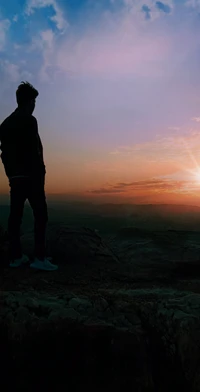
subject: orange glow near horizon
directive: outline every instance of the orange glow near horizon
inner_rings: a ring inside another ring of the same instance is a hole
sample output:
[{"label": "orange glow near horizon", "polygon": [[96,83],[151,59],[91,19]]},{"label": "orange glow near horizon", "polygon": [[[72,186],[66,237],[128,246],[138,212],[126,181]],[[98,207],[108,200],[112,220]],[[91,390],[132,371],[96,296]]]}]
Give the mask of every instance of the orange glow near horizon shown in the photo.
[{"label": "orange glow near horizon", "polygon": [[[93,202],[100,202],[146,204],[152,203],[173,204],[183,204],[200,205],[200,167],[195,156],[198,150],[198,139],[200,147],[200,137],[191,136],[190,131],[184,140],[184,146],[188,148],[183,148],[183,138],[178,136],[163,138],[158,138],[152,141],[131,146],[132,147],[120,147],[116,150],[102,153],[95,152],[98,159],[94,160],[94,150],[90,159],[90,151],[82,151],[77,157],[71,151],[60,154],[48,150],[48,145],[44,146],[46,167],[47,171],[45,188],[47,196],[58,197],[87,200]],[[0,195],[5,194],[9,195],[9,187],[7,178],[1,164],[0,171]]]}]

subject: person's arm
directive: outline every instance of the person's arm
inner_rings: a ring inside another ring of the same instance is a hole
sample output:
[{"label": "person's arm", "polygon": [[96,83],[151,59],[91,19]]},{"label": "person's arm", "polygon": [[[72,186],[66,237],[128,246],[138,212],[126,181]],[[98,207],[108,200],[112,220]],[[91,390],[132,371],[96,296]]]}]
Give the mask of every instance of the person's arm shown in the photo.
[{"label": "person's arm", "polygon": [[[3,122],[0,126],[0,153],[2,150],[2,145],[3,133],[4,129],[4,125]],[[2,152],[0,156],[1,156],[2,159]]]},{"label": "person's arm", "polygon": [[3,121],[3,122],[0,126],[0,150],[2,151],[1,155],[1,159],[3,164],[5,168],[6,173],[8,176],[10,172],[12,172],[14,166],[16,169],[17,163],[16,165],[17,159],[17,153],[18,149],[16,148],[17,144],[16,137],[16,132],[12,132],[12,126],[10,126],[10,121],[7,119]]},{"label": "person's arm", "polygon": [[36,118],[33,116],[31,117],[30,134],[30,141],[31,159],[32,163],[33,171],[38,171],[45,174],[46,173],[44,161],[43,156],[43,148],[40,137],[38,131],[38,126]]}]

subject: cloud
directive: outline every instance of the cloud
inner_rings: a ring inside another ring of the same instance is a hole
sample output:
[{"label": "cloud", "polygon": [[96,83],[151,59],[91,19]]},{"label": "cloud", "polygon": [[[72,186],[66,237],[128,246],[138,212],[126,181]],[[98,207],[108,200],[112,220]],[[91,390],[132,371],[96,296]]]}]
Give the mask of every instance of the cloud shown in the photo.
[{"label": "cloud", "polygon": [[180,127],[179,127],[173,126],[175,127],[168,127],[169,130],[175,131],[179,131],[180,129]]},{"label": "cloud", "polygon": [[18,15],[16,15],[18,14],[14,15],[13,20],[15,22],[19,21],[18,20]]},{"label": "cloud", "polygon": [[145,19],[147,20],[151,19],[151,10],[147,5],[143,5],[142,7],[142,11],[143,11],[145,15]]},{"label": "cloud", "polygon": [[30,72],[25,70],[21,70],[20,73],[20,80],[23,79],[27,80],[31,80],[33,78],[33,74]]},{"label": "cloud", "polygon": [[9,77],[9,80],[13,82],[17,82],[18,81],[20,77],[19,66],[15,64],[11,63],[7,60],[5,60],[2,65],[3,65],[4,70],[5,74]]},{"label": "cloud", "polygon": [[101,31],[89,31],[77,39],[77,37],[72,37],[61,44],[55,56],[56,65],[67,74],[72,71],[74,75],[85,76],[100,76],[112,78],[123,76],[137,75],[141,75],[142,77],[151,76],[156,78],[163,74],[164,70],[167,66],[170,50],[170,45],[169,38],[165,35],[153,37],[153,33],[146,34],[144,30],[132,22],[130,24],[122,20],[111,32],[102,22],[102,27]]},{"label": "cloud", "polygon": [[8,19],[1,20],[0,18],[0,51],[4,50],[4,49],[6,42],[6,34],[9,28],[11,23],[10,22]]},{"label": "cloud", "polygon": [[158,1],[156,2],[156,6],[159,10],[164,12],[165,13],[169,14],[171,12],[171,8],[168,4]]},{"label": "cloud", "polygon": [[30,15],[34,13],[36,9],[44,8],[48,7],[52,7],[55,14],[55,15],[50,17],[50,20],[54,22],[59,30],[62,31],[64,31],[69,24],[67,20],[64,17],[63,13],[61,9],[58,5],[56,1],[57,0],[29,0],[26,7],[25,14]]},{"label": "cloud", "polygon": [[186,6],[194,9],[198,11],[199,9],[200,11],[200,0],[187,0],[185,4]]},{"label": "cloud", "polygon": [[13,45],[14,49],[18,50],[19,49],[22,47],[21,45],[17,44],[14,43]]},{"label": "cloud", "polygon": [[192,120],[198,123],[200,122],[200,117],[193,117]]},{"label": "cloud", "polygon": [[88,191],[89,193],[100,194],[98,195],[108,194],[125,193],[141,191],[149,193],[149,192],[156,193],[169,193],[184,192],[184,187],[188,185],[188,184],[192,184],[192,181],[186,181],[182,180],[182,181],[166,179],[153,178],[139,181],[134,181],[130,183],[116,183],[115,185],[111,185],[106,188],[105,187]]},{"label": "cloud", "polygon": [[123,0],[124,2],[125,7],[127,8],[128,12],[132,14],[137,13],[137,17],[138,16],[142,13],[146,14],[145,15],[145,19],[148,20],[154,20],[160,17],[161,13],[163,13],[170,14],[173,8],[173,0],[165,0],[165,2],[164,3],[160,1],[155,2],[155,0]]},{"label": "cloud", "polygon": [[49,82],[50,78],[48,74],[48,68],[51,67],[51,63],[52,65],[51,59],[54,55],[54,46],[55,36],[54,32],[50,29],[40,31],[37,36],[33,37],[31,47],[27,50],[30,52],[39,50],[42,55],[43,59],[42,65],[39,72],[39,77],[41,81],[45,82]]},{"label": "cloud", "polygon": [[48,30],[39,31],[38,35],[33,37],[31,46],[30,47],[29,51],[38,50],[38,49],[42,51],[47,50],[53,50],[54,38],[54,32],[50,29],[46,29]]},{"label": "cloud", "polygon": [[[155,4],[155,0],[122,0],[123,7],[119,6],[119,1],[113,2],[113,7],[116,2],[116,7],[114,11],[107,11],[99,15],[97,21],[93,15],[88,14],[90,22],[80,36],[72,33],[66,37],[56,49],[55,60],[55,66],[58,66],[67,76],[72,74],[76,77],[106,77],[113,79],[123,76],[127,77],[132,76],[151,77],[156,78],[163,77],[166,71],[168,74],[171,64],[171,57],[174,53],[174,40],[165,25],[161,35],[153,26],[153,21],[158,18],[163,16],[163,12]],[[164,4],[172,9],[173,4],[172,0],[167,0]]]},{"label": "cloud", "polygon": [[16,83],[20,81],[22,79],[30,80],[32,78],[32,74],[28,71],[21,69],[19,65],[17,64],[11,63],[10,61],[6,60],[0,62],[0,65],[3,71],[3,72],[7,77],[12,84],[12,82]]},{"label": "cloud", "polygon": [[122,189],[120,190],[121,189],[105,188],[101,188],[99,189],[89,190],[88,193],[98,194],[102,195],[100,194],[109,194],[122,193],[126,190]]},{"label": "cloud", "polygon": [[163,137],[157,137],[155,140],[144,143],[138,143],[131,146],[120,146],[109,153],[112,155],[114,160],[116,155],[121,160],[129,158],[134,166],[135,162],[139,162],[141,166],[143,166],[150,162],[157,162],[158,165],[162,163],[175,166],[185,166],[185,162],[187,162],[187,166],[192,165],[197,165],[195,158],[199,156],[200,144],[200,134],[198,130],[194,129],[191,129],[183,136],[177,134],[173,134],[169,136]]},{"label": "cloud", "polygon": [[156,7],[158,11],[163,12],[167,14],[170,14],[171,10],[171,2],[170,5],[159,1],[158,0],[155,4],[151,4],[151,9],[148,5],[144,4],[141,9],[144,13],[145,15],[145,19],[148,20],[152,19],[153,16],[154,18],[159,16],[157,12],[156,11]]},{"label": "cloud", "polygon": [[[52,81],[52,72],[58,72],[67,78],[86,77],[103,77],[115,79],[123,76],[127,78],[131,76],[151,77],[155,78],[164,77],[165,71],[168,72],[173,43],[169,34],[157,34],[155,30],[146,30],[145,26],[149,23],[148,19],[151,17],[151,21],[161,16],[162,12],[155,6],[155,0],[140,1],[136,0],[124,0],[124,7],[118,7],[119,1],[113,1],[113,11],[104,12],[98,16],[98,22],[96,19],[96,15],[88,13],[90,21],[80,35],[73,29],[59,41],[59,32],[49,29],[44,32],[37,33],[32,43],[31,50],[39,50],[43,58],[43,63],[39,72],[39,77],[41,81],[48,82]],[[49,7],[53,8],[55,13],[54,18],[60,16],[62,23],[59,23],[59,30],[68,25],[68,21],[64,21],[64,16],[57,0],[29,0],[26,7],[25,15],[31,15],[38,9]],[[170,6],[173,0],[169,0],[164,2]]]},{"label": "cloud", "polygon": [[44,48],[43,53],[43,64],[41,69],[40,70],[39,76],[41,81],[49,81],[48,68],[51,67],[51,63],[50,59],[52,54],[53,54],[54,36],[52,30],[47,30],[40,33]]}]

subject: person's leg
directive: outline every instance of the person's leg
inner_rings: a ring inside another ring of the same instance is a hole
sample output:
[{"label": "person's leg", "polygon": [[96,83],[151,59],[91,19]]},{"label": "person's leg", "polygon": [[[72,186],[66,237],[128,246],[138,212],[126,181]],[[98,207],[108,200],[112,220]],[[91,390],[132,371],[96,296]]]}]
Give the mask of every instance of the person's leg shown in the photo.
[{"label": "person's leg", "polygon": [[11,260],[20,259],[22,256],[21,244],[20,239],[20,229],[22,221],[24,206],[27,194],[27,180],[22,178],[12,178],[9,183],[10,187],[10,213],[8,221],[8,228],[9,250],[9,257]]},{"label": "person's leg", "polygon": [[44,187],[45,177],[40,177],[31,181],[30,180],[30,185],[28,199],[33,211],[34,216],[35,220],[35,259],[30,265],[31,268],[48,271],[54,271],[58,269],[58,266],[51,263],[49,258],[45,257],[46,245],[45,237],[46,231],[46,225],[48,221],[48,216],[46,200],[45,192]]},{"label": "person's leg", "polygon": [[30,183],[28,197],[29,202],[33,211],[34,219],[34,228],[35,250],[35,257],[40,260],[44,260],[46,251],[46,225],[48,221],[48,216],[46,199],[44,186],[45,182],[45,176],[37,176],[39,177],[31,180],[30,179]]}]

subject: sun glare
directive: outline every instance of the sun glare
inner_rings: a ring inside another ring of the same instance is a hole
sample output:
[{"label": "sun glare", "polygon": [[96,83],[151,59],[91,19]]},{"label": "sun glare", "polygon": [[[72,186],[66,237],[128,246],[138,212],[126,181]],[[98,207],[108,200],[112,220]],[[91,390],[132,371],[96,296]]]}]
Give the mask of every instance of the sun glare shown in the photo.
[{"label": "sun glare", "polygon": [[200,168],[196,170],[194,174],[195,180],[200,183]]}]

